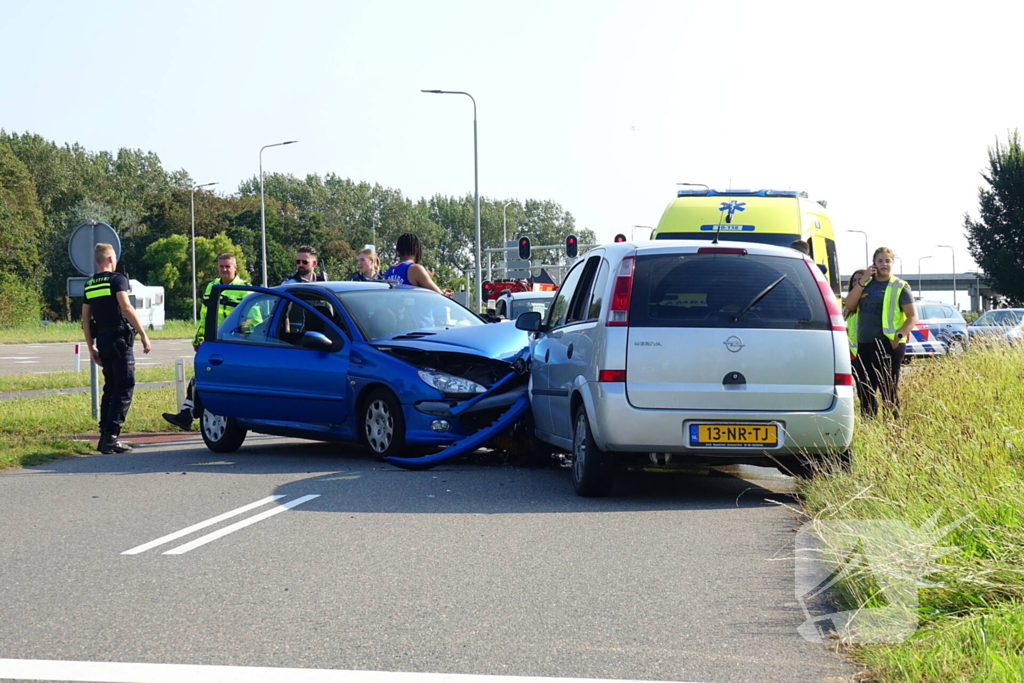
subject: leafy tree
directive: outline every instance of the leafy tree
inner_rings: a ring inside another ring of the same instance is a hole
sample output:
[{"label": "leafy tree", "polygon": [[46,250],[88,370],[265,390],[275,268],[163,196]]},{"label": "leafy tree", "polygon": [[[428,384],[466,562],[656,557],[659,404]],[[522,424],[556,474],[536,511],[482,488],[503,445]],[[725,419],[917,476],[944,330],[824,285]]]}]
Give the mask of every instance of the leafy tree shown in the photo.
[{"label": "leafy tree", "polygon": [[8,145],[0,143],[0,270],[28,279],[36,277],[39,260],[37,245],[43,230],[43,216],[39,208],[34,184],[26,166],[21,162]]},{"label": "leafy tree", "polygon": [[1009,133],[1005,146],[997,138],[995,147],[988,150],[989,168],[981,174],[989,186],[978,189],[980,221],[975,222],[965,213],[964,225],[971,255],[987,274],[995,289],[1014,302],[1024,301],[1024,155],[1018,131]]}]

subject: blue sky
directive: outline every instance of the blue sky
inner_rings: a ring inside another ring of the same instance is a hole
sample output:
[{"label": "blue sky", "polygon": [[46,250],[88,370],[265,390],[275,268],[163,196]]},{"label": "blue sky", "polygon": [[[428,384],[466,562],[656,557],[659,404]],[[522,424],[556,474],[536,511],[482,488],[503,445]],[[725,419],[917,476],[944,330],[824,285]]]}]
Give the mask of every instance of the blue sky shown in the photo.
[{"label": "blue sky", "polygon": [[809,3],[592,1],[588,2],[216,2],[0,2],[8,29],[0,51],[6,66],[0,90],[0,127],[99,150],[129,147],[155,151],[169,169],[185,168],[197,182],[219,181],[225,193],[257,173],[260,146],[294,138],[301,143],[264,152],[266,172],[331,173],[399,188],[410,197],[473,191],[472,106],[466,97],[420,94],[424,87],[470,91],[479,105],[480,194],[493,198],[551,198],[605,240],[635,224],[655,225],[679,182],[800,189],[827,200],[839,236],[842,270],[847,273],[863,261],[863,237],[843,229],[867,230],[872,245],[895,248],[909,277],[924,255],[923,272],[950,271],[948,243],[956,247],[957,271],[972,270],[961,225],[964,211],[975,213],[987,147],[1019,125],[1024,99],[1014,67],[1019,61],[1015,29],[1024,17],[1024,6],[976,1],[953,12],[920,3]]}]

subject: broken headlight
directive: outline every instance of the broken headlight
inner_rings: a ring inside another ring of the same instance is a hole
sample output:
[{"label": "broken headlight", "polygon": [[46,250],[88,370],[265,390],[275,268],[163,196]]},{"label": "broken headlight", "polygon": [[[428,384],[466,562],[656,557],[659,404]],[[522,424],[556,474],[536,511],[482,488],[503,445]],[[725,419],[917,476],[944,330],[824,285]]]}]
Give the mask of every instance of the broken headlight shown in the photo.
[{"label": "broken headlight", "polygon": [[425,383],[447,395],[471,395],[485,392],[486,388],[478,383],[446,373],[432,370],[419,370],[418,375]]}]

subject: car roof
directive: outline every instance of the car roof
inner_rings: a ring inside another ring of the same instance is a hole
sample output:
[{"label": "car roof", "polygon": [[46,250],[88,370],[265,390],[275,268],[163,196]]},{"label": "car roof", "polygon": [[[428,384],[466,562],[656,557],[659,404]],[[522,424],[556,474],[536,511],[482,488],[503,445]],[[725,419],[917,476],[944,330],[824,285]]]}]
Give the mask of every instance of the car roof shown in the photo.
[{"label": "car roof", "polygon": [[556,292],[554,291],[543,291],[537,292],[532,291],[528,292],[507,292],[500,295],[502,297],[506,297],[514,299],[527,299],[534,298],[538,299],[553,298]]},{"label": "car roof", "polygon": [[397,288],[395,289],[422,289],[411,285],[392,285],[386,282],[380,281],[327,281],[325,282],[316,282],[290,283],[274,287],[274,289],[323,289],[338,293],[350,291]]},{"label": "car roof", "polygon": [[799,259],[803,259],[805,254],[789,247],[782,247],[759,243],[735,241],[721,242],[715,244],[707,240],[665,239],[657,240],[631,241],[601,245],[594,248],[602,248],[610,255],[627,255],[631,252],[635,252],[639,255],[644,255],[664,253],[695,253],[698,249],[718,247],[732,249],[741,248],[746,249],[749,255],[760,255]]}]

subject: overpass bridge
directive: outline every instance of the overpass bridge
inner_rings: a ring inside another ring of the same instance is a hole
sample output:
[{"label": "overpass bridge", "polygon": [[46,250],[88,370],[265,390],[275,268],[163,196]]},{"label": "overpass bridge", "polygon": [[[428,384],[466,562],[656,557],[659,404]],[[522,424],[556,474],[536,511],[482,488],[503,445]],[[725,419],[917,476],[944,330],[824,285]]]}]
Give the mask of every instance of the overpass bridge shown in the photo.
[{"label": "overpass bridge", "polygon": [[[927,298],[927,292],[946,291],[954,291],[954,279],[957,293],[966,292],[970,299],[970,310],[979,312],[990,308],[989,298],[1001,296],[997,291],[993,289],[985,276],[976,272],[966,272],[962,273],[924,273],[919,276],[915,274],[897,274],[901,279],[909,283],[918,297]],[[849,274],[842,277],[843,289],[853,275]],[[962,307],[963,300],[958,297],[958,302]]]}]

